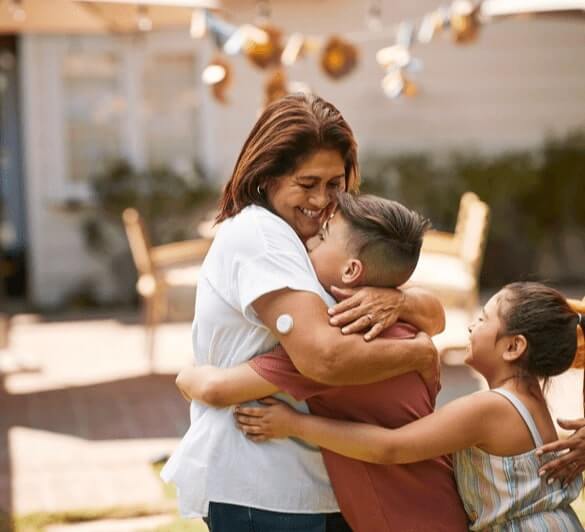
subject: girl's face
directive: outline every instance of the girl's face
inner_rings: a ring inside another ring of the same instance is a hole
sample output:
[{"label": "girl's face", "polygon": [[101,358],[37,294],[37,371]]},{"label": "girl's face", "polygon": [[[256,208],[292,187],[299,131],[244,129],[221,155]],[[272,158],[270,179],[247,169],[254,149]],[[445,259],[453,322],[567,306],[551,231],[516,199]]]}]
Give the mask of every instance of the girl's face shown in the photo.
[{"label": "girl's face", "polygon": [[291,174],[280,177],[267,187],[267,197],[274,211],[290,225],[304,242],[318,233],[328,214],[332,212],[334,205],[337,191],[345,189],[345,165],[342,157],[337,150],[322,150],[317,151]]},{"label": "girl's face", "polygon": [[482,309],[479,315],[472,323],[469,327],[470,339],[465,363],[472,367],[485,376],[489,376],[497,363],[502,360],[501,356],[509,342],[509,336],[497,337],[503,328],[498,312],[502,292],[497,292],[487,303]]}]

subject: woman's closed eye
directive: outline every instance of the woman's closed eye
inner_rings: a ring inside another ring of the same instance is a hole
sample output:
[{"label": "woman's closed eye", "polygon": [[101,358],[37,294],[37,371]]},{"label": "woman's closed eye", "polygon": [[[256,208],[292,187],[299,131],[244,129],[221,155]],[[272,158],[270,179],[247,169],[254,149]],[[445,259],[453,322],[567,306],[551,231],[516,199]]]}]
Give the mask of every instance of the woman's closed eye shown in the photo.
[{"label": "woman's closed eye", "polygon": [[327,184],[328,188],[336,190],[341,190],[341,189],[344,184],[345,183],[341,180],[338,180],[330,182]]}]

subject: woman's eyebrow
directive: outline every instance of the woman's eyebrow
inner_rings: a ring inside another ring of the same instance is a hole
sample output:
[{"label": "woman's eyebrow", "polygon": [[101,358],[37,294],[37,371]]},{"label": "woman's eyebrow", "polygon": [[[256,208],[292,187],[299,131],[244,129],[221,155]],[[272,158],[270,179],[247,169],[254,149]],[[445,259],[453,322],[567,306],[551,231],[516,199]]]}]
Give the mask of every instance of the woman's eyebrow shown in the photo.
[{"label": "woman's eyebrow", "polygon": [[[305,179],[318,180],[322,180],[323,178],[322,176],[316,175],[308,174],[306,175],[299,175],[298,174],[297,179]],[[341,174],[336,176],[335,176],[328,179],[328,181],[332,181],[336,179],[340,179],[345,178],[345,174]]]}]

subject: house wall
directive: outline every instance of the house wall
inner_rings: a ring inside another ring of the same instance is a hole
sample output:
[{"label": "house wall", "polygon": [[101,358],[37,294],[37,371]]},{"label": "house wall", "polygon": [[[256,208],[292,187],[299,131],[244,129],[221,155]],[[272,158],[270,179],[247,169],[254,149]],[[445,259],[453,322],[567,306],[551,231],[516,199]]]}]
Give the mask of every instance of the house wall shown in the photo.
[{"label": "house wall", "polygon": [[[415,53],[424,63],[424,70],[416,76],[421,91],[419,97],[390,102],[379,87],[383,72],[373,59],[378,48],[391,44],[390,36],[367,36],[364,23],[366,3],[353,0],[273,0],[272,21],[287,32],[300,31],[310,35],[347,34],[360,44],[361,60],[358,69],[343,81],[328,80],[318,67],[318,58],[309,56],[289,69],[289,79],[307,82],[313,91],[334,102],[353,126],[362,154],[399,152],[405,150],[443,150],[468,146],[489,152],[537,144],[548,132],[562,132],[585,123],[585,35],[581,24],[568,20],[511,20],[483,27],[478,42],[464,47],[455,46],[447,36],[431,44],[417,46]],[[87,186],[67,183],[65,161],[66,144],[63,132],[63,96],[60,92],[59,50],[68,37],[23,37],[21,55],[30,248],[31,299],[41,305],[57,304],[65,293],[87,278],[93,280],[105,300],[116,292],[106,267],[85,250],[79,227],[83,215],[62,209],[68,198],[87,198]],[[245,137],[257,117],[263,98],[264,74],[240,57],[233,59],[234,81],[229,94],[230,106],[216,105],[197,77],[193,77],[198,97],[199,154],[210,172],[219,181],[226,180]],[[441,4],[437,1],[384,1],[384,21],[389,25],[402,20],[416,18]],[[145,45],[154,49],[173,43],[180,48],[198,50],[199,67],[213,55],[210,43],[192,41],[184,33],[150,38]],[[145,163],[137,128],[126,122],[122,150],[134,163]],[[230,0],[223,3],[237,22],[253,21],[255,5],[249,0]],[[130,74],[125,83],[135,83]],[[119,46],[130,46],[121,39]]]}]

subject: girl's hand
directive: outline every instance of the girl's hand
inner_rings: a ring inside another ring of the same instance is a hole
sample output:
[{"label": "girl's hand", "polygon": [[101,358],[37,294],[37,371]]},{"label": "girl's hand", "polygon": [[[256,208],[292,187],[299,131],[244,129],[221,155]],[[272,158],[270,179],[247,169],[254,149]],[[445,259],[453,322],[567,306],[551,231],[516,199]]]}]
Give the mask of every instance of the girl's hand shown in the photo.
[{"label": "girl's hand", "polygon": [[282,401],[272,398],[267,398],[259,401],[267,407],[256,408],[236,406],[234,413],[238,427],[251,440],[257,442],[262,442],[271,439],[277,439],[286,438],[293,435],[293,428],[297,419],[304,414],[299,413]]},{"label": "girl's hand", "polygon": [[585,470],[585,419],[571,420],[562,420],[558,419],[559,424],[562,428],[575,431],[569,438],[544,445],[537,450],[537,455],[541,455],[549,452],[560,451],[565,451],[561,456],[548,462],[540,469],[539,474],[551,481],[556,479],[561,480],[564,485],[570,484],[573,480]]},{"label": "girl's hand", "polygon": [[376,337],[383,331],[394,324],[398,319],[406,295],[398,289],[365,287],[359,289],[331,287],[332,295],[340,302],[329,309],[330,321],[331,325],[341,327],[342,334],[348,334],[365,331],[364,340],[369,341]]}]

